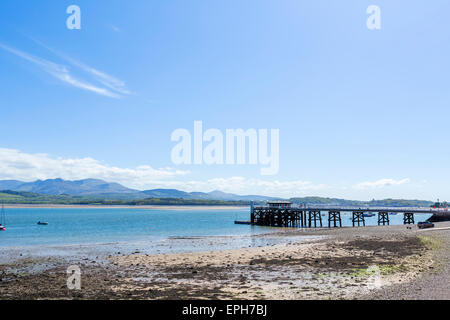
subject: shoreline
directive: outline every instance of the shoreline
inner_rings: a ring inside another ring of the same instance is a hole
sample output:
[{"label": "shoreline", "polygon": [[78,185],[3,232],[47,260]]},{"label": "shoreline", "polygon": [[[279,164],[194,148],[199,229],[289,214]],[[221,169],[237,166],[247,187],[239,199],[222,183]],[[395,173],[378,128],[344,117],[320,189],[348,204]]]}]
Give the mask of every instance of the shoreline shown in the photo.
[{"label": "shoreline", "polygon": [[50,243],[42,245],[31,244],[27,245],[3,246],[3,253],[0,257],[0,265],[19,262],[24,259],[35,259],[40,257],[53,258],[70,261],[75,261],[81,258],[92,260],[104,259],[118,253],[128,255],[137,252],[151,255],[172,254],[178,254],[202,252],[206,250],[213,251],[236,250],[244,249],[250,246],[259,247],[276,245],[292,239],[292,241],[307,241],[307,236],[299,237],[293,230],[287,229],[278,229],[276,230],[269,230],[263,233],[243,235],[214,235],[192,236],[163,236],[145,240],[114,241],[98,242],[79,242],[62,244]]},{"label": "shoreline", "polygon": [[[422,232],[417,227],[395,226],[333,229],[291,230],[269,235],[283,239],[283,243],[267,245],[255,243],[251,247],[238,249],[179,253],[149,254],[137,251],[130,254],[121,252],[107,256],[106,259],[84,255],[63,260],[44,256],[36,259],[25,258],[15,263],[0,265],[0,295],[6,299],[202,299],[363,299],[382,298],[385,291],[396,299],[410,299],[402,292],[404,286],[409,286],[418,292],[417,286],[421,286],[422,292],[432,291],[439,298],[450,299],[448,291],[443,290],[449,276],[448,249],[450,240],[447,228],[450,223],[439,223],[437,227],[442,229],[431,232]],[[65,286],[66,280],[66,269],[69,264],[78,264],[82,270],[84,287],[79,292],[68,290]],[[435,272],[436,285],[421,281]],[[376,282],[369,271],[375,265],[380,272]],[[296,241],[295,236],[313,236],[307,241]],[[264,235],[252,235],[253,239],[268,237]],[[434,244],[440,241],[440,248]],[[186,242],[193,239],[181,239]]]},{"label": "shoreline", "polygon": [[16,208],[25,209],[32,209],[36,208],[45,209],[69,209],[73,208],[84,209],[149,209],[172,210],[234,210],[249,209],[249,206],[241,206],[205,205],[138,205],[134,206],[128,205],[80,205],[46,204],[4,204],[5,209],[12,209]]}]

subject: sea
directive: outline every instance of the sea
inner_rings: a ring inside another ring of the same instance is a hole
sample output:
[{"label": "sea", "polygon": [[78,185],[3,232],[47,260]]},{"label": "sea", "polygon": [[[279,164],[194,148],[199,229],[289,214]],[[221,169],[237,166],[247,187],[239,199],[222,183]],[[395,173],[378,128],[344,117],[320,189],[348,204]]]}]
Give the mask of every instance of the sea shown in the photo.
[{"label": "sea", "polygon": [[[195,209],[164,209],[118,208],[6,208],[6,231],[0,232],[0,249],[7,249],[15,254],[24,253],[47,256],[51,254],[60,255],[69,255],[87,251],[91,254],[144,253],[152,254],[245,248],[277,244],[287,240],[283,237],[276,236],[276,232],[282,232],[287,229],[234,224],[234,220],[249,220],[249,208],[212,209],[207,208]],[[390,215],[391,225],[403,224],[403,214]],[[343,226],[351,226],[351,213],[342,213]],[[366,225],[377,225],[377,217],[366,218]],[[416,222],[425,220],[431,215],[416,215]],[[311,237],[299,236],[294,239],[288,241],[306,239]],[[323,216],[323,225],[327,226],[327,216]],[[38,225],[37,221],[48,222],[48,225]]]}]

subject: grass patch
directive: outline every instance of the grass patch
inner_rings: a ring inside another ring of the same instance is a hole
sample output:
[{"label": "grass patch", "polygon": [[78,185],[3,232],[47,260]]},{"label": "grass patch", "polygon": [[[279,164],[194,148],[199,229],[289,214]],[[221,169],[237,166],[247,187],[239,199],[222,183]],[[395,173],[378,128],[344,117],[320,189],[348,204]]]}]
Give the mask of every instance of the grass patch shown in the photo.
[{"label": "grass patch", "polygon": [[426,247],[430,249],[436,249],[440,248],[441,244],[442,243],[438,240],[427,236],[419,236],[419,238]]},{"label": "grass patch", "polygon": [[408,269],[404,264],[399,264],[401,265],[380,265],[372,266],[368,268],[357,269],[353,269],[353,273],[350,274],[350,276],[355,277],[361,277],[363,278],[373,276],[378,274],[381,275],[389,275],[401,272],[405,272],[409,270]]},{"label": "grass patch", "polygon": [[393,274],[401,272],[405,272],[409,270],[408,269],[404,264],[399,264],[401,265],[392,265],[380,266],[380,270],[382,275],[386,275]]}]

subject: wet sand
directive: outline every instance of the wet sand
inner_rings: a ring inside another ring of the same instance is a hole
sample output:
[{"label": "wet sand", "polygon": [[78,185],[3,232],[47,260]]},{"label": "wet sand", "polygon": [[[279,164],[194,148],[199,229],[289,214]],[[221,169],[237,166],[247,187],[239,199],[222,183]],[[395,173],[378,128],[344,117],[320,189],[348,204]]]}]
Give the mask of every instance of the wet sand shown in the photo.
[{"label": "wet sand", "polygon": [[[405,286],[415,291],[420,290],[425,295],[429,291],[432,298],[450,299],[448,292],[448,249],[450,245],[449,230],[423,231],[414,226],[388,226],[356,228],[300,230],[276,233],[285,240],[280,244],[231,250],[153,255],[136,252],[132,254],[116,254],[103,257],[84,256],[65,258],[48,257],[17,259],[8,264],[0,265],[0,296],[5,299],[242,299],[407,299],[412,297],[401,288]],[[71,264],[78,264],[82,271],[82,290],[68,290],[66,268]],[[426,280],[431,275],[441,290],[433,290]],[[295,240],[299,235],[312,237],[307,241]],[[449,227],[450,223],[437,223],[436,227]],[[255,235],[255,237],[266,237],[269,235]]]}]

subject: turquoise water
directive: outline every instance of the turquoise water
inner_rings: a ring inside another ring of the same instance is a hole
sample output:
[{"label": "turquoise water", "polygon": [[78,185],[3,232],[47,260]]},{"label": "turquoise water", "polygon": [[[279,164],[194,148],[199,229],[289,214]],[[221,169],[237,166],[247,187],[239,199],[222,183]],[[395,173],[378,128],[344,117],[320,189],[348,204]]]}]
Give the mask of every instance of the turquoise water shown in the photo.
[{"label": "turquoise water", "polygon": [[[240,236],[268,232],[268,228],[261,228],[244,225],[235,225],[233,220],[248,220],[249,216],[248,209],[216,210],[159,210],[108,208],[81,209],[77,208],[51,209],[34,208],[30,209],[21,209],[15,208],[6,210],[6,232],[0,232],[0,246],[66,245],[73,244],[100,243],[108,243],[138,241],[156,241],[174,237],[230,236]],[[37,225],[38,221],[50,223],[47,225]]]},{"label": "turquoise water", "polygon": [[[341,212],[342,225],[348,227],[352,226],[352,212]],[[404,215],[401,213],[394,215],[389,215],[390,225],[403,225],[403,219]],[[365,226],[378,226],[378,215],[376,214],[372,217],[365,217]],[[420,221],[424,221],[431,217],[431,214],[415,214],[414,217],[416,225]],[[328,213],[326,213],[325,216],[322,216],[322,222],[324,227],[328,227]]]},{"label": "turquoise water", "polygon": [[[171,210],[124,208],[77,208],[49,209],[37,208],[29,209],[15,208],[6,210],[6,232],[0,232],[0,248],[9,249],[10,257],[17,254],[44,255],[52,254],[65,255],[78,255],[87,253],[98,254],[123,252],[162,253],[229,249],[276,244],[287,240],[277,236],[252,237],[255,235],[283,230],[283,229],[234,224],[234,220],[249,220],[249,209],[233,209],[219,210],[207,209]],[[403,214],[390,216],[391,225],[403,224]],[[343,226],[351,226],[351,213],[341,213]],[[377,225],[377,217],[366,218],[366,225]],[[415,215],[416,222],[426,220],[430,214]],[[327,215],[322,217],[324,227],[328,226]],[[48,222],[48,225],[37,225],[37,221]],[[298,236],[295,240],[307,239],[306,236]]]}]

